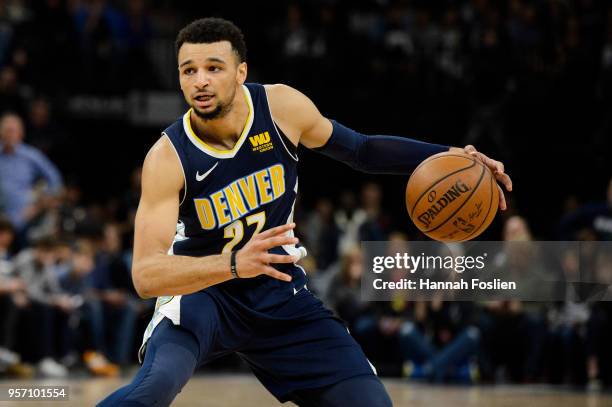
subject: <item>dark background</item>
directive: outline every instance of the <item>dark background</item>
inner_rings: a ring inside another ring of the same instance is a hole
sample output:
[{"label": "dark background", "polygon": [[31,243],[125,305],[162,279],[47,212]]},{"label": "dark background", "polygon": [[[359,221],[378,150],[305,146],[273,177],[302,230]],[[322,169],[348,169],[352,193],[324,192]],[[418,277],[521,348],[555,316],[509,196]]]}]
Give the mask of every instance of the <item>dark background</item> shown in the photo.
[{"label": "dark background", "polygon": [[[49,0],[31,3],[28,19],[11,24],[12,35],[5,50],[4,65],[15,65],[16,53],[24,51],[28,61],[17,69],[17,82],[26,101],[40,95],[51,101],[54,120],[63,135],[47,152],[67,177],[80,185],[87,201],[108,199],[128,188],[130,170],[141,164],[146,152],[167,123],[138,123],[138,108],[129,120],[119,110],[105,107],[103,101],[123,99],[132,92],[164,91],[180,98],[172,42],[180,27],[197,17],[216,16],[232,19],[243,30],[248,46],[249,81],[290,84],[308,95],[325,115],[366,134],[393,134],[457,146],[473,143],[480,150],[504,162],[516,188],[509,197],[513,209],[530,219],[536,236],[551,238],[557,218],[580,202],[604,199],[606,185],[611,173],[610,81],[612,70],[612,10],[605,1],[323,1],[281,2],[99,1],[69,2]],[[303,204],[309,205],[322,194],[334,199],[341,188],[358,188],[368,177],[321,156],[302,150],[300,184]],[[375,177],[384,188],[385,206],[401,224],[410,222],[402,210],[406,177]],[[84,95],[102,101],[99,109],[76,108],[75,97]],[[97,6],[103,11],[100,18],[90,18]]]},{"label": "dark background", "polygon": [[[55,369],[111,376],[134,363],[141,336],[154,310],[154,300],[138,299],[131,278],[134,219],[140,194],[139,167],[162,131],[186,111],[178,84],[174,40],[180,28],[199,17],[216,16],[231,19],[243,30],[248,48],[249,82],[290,84],[309,96],[325,115],[365,134],[390,134],[456,146],[470,145],[503,162],[514,181],[514,192],[507,194],[509,207],[480,238],[487,240],[611,240],[612,232],[612,5],[602,0],[461,0],[449,1],[367,0],[264,1],[72,0],[0,0],[0,113],[17,112],[26,124],[25,142],[42,150],[59,167],[65,183],[55,195],[40,193],[38,185],[28,185],[24,193],[37,192],[31,204],[36,211],[16,233],[0,215],[0,315],[7,324],[0,328],[0,346],[21,355],[30,364],[57,358]],[[566,301],[555,303],[481,303],[363,302],[359,296],[360,276],[366,270],[358,248],[361,240],[402,241],[424,239],[414,228],[403,207],[407,176],[368,176],[306,149],[300,149],[300,193],[295,215],[298,235],[310,253],[303,261],[311,289],[348,324],[360,344],[385,375],[417,377],[402,370],[415,357],[399,356],[400,325],[416,323],[424,337],[436,338],[440,350],[476,327],[484,339],[476,346],[464,341],[462,349],[478,352],[482,383],[558,383],[612,386],[612,310],[607,302],[586,304],[580,287],[568,286]],[[61,284],[60,290],[48,290],[46,299],[85,297],[85,305],[103,305],[103,310],[74,304],[67,310],[45,302],[32,307],[14,302],[13,295],[27,296],[41,277],[27,271],[38,267]],[[526,256],[510,252],[501,260],[502,272],[517,267],[528,273],[543,271]],[[581,259],[564,258],[551,270],[554,274],[575,273]],[[95,370],[85,356],[88,348],[104,361],[105,371]],[[595,275],[609,277],[609,270],[590,260],[582,265]],[[473,361],[465,365],[463,383],[472,382]],[[68,345],[65,333],[86,335]],[[224,361],[218,365],[240,367],[240,361]],[[354,205],[340,200],[352,191]],[[53,370],[38,368],[44,376],[54,376]],[[3,283],[12,279],[22,287]],[[0,173],[0,181],[13,175]],[[77,327],[67,323],[78,318]]]}]

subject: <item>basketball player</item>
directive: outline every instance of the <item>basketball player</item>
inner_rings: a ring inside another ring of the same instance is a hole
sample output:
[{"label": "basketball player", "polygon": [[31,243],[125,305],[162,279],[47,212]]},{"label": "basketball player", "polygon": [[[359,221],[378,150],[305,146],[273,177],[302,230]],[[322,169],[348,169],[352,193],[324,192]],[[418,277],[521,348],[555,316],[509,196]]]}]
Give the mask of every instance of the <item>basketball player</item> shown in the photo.
[{"label": "basketball player", "polygon": [[[342,323],[307,289],[305,271],[295,263],[307,253],[293,233],[293,209],[298,188],[296,146],[300,143],[365,172],[408,174],[424,159],[449,147],[389,136],[367,137],[323,116],[305,95],[287,86],[247,83],[246,49],[241,31],[227,20],[208,18],[195,21],[179,31],[176,44],[181,89],[190,108],[181,119],[169,126],[148,153],[143,166],[142,195],[136,218],[132,273],[136,289],[143,298],[158,297],[156,309],[139,354],[144,363],[132,382],[101,401],[100,406],[168,406],[198,367],[215,358],[235,352],[246,361],[262,384],[281,402],[292,401],[301,406],[391,407],[392,403],[374,369]],[[464,150],[480,158],[510,190],[512,185],[501,164],[468,147]],[[220,387],[219,392],[235,391]],[[501,193],[501,208],[506,206]]]}]

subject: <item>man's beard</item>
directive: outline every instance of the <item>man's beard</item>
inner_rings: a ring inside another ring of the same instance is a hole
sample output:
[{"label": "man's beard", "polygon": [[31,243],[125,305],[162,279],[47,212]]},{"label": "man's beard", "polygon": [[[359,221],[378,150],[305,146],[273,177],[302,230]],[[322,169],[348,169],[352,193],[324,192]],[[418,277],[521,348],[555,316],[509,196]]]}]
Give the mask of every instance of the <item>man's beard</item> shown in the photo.
[{"label": "man's beard", "polygon": [[221,118],[227,115],[231,110],[233,106],[233,102],[235,95],[235,89],[231,96],[228,98],[229,102],[225,103],[220,101],[217,105],[212,111],[208,112],[203,112],[199,111],[196,107],[192,105],[191,107],[198,117],[206,121]]},{"label": "man's beard", "polygon": [[192,106],[193,110],[198,117],[206,121],[209,120],[218,119],[223,117],[227,115],[231,110],[232,106],[232,102],[225,104],[219,103],[212,111],[208,112],[203,112],[199,111],[197,107]]}]

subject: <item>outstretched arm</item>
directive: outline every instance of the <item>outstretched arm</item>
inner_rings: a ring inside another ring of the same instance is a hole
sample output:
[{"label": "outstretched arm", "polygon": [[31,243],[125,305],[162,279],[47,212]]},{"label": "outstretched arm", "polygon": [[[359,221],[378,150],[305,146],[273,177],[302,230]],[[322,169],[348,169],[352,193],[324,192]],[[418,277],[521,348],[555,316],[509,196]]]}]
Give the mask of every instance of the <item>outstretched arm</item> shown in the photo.
[{"label": "outstretched arm", "polygon": [[[375,173],[409,174],[424,160],[434,154],[450,150],[469,154],[480,160],[492,170],[498,181],[502,182],[509,192],[512,188],[512,183],[501,162],[494,160],[479,152],[472,146],[460,148],[438,145],[403,137],[387,136],[366,136],[325,117],[321,114],[311,100],[298,91],[288,86],[279,84],[266,86],[271,110],[275,121],[295,145],[301,143],[306,147],[322,153],[343,162],[360,171]],[[503,192],[498,185],[500,192],[500,209],[507,209]]]},{"label": "outstretched arm", "polygon": [[[179,161],[167,137],[162,137],[150,150],[143,165],[142,182],[142,193],[135,220],[134,252],[132,268],[132,276],[136,290],[141,297],[145,298],[166,295],[179,295],[192,293],[233,278],[230,269],[230,252],[202,257],[193,257],[167,254],[174,236],[179,210],[179,193],[184,184],[184,180]],[[284,235],[296,225],[290,224],[267,230],[255,236],[237,253],[236,262],[238,275],[243,279],[263,274],[285,281],[291,281],[290,276],[271,267],[269,263],[291,263],[298,260],[292,256],[286,256],[269,254],[268,249],[277,246],[297,243],[297,238]]]},{"label": "outstretched arm", "polygon": [[434,154],[449,151],[449,146],[428,143],[404,137],[381,135],[369,136],[359,133],[332,120],[332,133],[325,144],[313,150],[343,162],[357,170],[369,173],[394,174],[409,174],[424,160]]}]

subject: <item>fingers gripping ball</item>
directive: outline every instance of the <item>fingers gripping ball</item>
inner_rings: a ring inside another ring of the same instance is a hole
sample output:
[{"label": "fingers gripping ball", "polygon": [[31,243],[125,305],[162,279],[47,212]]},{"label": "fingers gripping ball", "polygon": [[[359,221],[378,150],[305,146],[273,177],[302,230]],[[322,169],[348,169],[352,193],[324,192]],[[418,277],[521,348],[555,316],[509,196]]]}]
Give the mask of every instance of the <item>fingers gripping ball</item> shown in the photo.
[{"label": "fingers gripping ball", "polygon": [[489,169],[478,160],[469,155],[453,152],[445,152],[431,156],[420,164],[411,175],[406,188],[406,204],[410,218],[421,231],[432,239],[445,242],[463,241],[473,239],[482,233],[491,223],[497,212],[499,200],[499,193],[495,178]]}]

